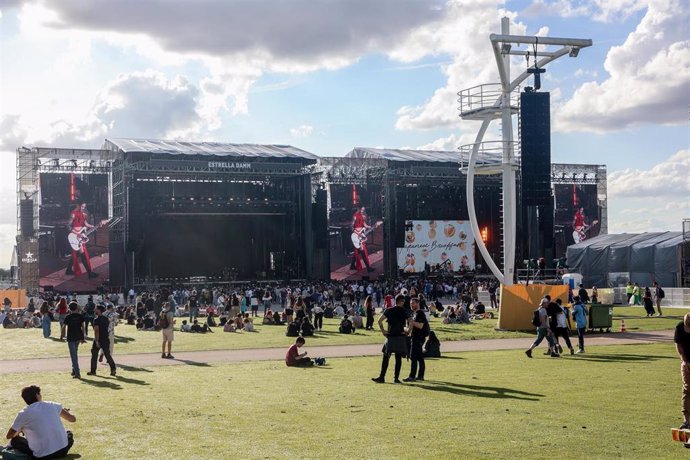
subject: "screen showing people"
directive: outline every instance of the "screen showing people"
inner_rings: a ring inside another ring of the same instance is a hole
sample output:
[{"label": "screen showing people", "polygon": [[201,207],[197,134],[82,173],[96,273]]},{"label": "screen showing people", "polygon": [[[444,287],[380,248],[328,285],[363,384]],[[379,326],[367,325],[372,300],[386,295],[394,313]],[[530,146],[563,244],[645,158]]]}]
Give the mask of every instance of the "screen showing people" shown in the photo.
[{"label": "screen showing people", "polygon": [[39,257],[40,287],[50,286],[57,291],[92,291],[109,277],[108,230],[108,177],[104,174],[42,174],[40,178],[40,206]]},{"label": "screen showing people", "polygon": [[556,201],[555,219],[556,249],[557,254],[564,254],[568,245],[577,244],[600,234],[600,222],[601,210],[598,204],[597,187],[593,184],[557,184],[554,186]]},{"label": "screen showing people", "polygon": [[411,220],[406,222],[404,248],[397,248],[398,268],[405,273],[451,273],[461,271],[474,270],[475,263],[474,239],[469,221],[452,220],[438,221]]},{"label": "screen showing people", "polygon": [[330,185],[329,237],[331,268],[331,279],[338,280],[356,280],[367,276],[371,279],[378,276],[383,270],[383,231],[381,213],[381,186],[335,185]]}]

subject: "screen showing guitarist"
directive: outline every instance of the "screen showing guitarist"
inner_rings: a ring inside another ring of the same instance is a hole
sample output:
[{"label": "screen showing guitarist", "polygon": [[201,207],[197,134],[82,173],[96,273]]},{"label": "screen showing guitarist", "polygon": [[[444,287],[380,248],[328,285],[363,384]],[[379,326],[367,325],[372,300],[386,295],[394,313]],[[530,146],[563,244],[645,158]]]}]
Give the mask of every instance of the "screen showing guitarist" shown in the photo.
[{"label": "screen showing guitarist", "polygon": [[373,272],[374,270],[370,265],[367,248],[366,247],[366,235],[373,228],[366,223],[366,210],[364,206],[359,206],[353,216],[352,227],[352,239],[354,251],[351,262],[350,269],[355,270],[362,270],[365,266],[368,272]]},{"label": "screen showing guitarist", "polygon": [[597,224],[599,222],[594,220],[591,224],[587,224],[585,215],[583,207],[579,207],[576,212],[573,218],[573,239],[576,244],[582,242],[588,238],[587,232],[592,226]]},{"label": "screen showing guitarist", "polygon": [[86,270],[89,278],[94,278],[99,275],[92,271],[89,254],[86,245],[88,239],[87,234],[96,230],[96,227],[88,222],[88,214],[85,203],[78,203],[70,214],[70,232],[67,237],[71,247],[71,257],[65,273],[67,275],[81,275],[83,272],[79,264],[81,262]]}]

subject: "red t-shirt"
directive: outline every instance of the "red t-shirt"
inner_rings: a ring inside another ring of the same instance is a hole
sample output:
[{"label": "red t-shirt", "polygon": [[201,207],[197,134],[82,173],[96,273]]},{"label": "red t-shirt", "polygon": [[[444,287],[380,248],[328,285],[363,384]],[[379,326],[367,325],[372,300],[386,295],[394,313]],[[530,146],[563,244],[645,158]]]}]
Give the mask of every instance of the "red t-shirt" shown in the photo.
[{"label": "red t-shirt", "polygon": [[393,297],[389,294],[388,293],[385,297],[385,301],[384,301],[386,309],[387,308],[392,308],[393,304]]},{"label": "red t-shirt", "polygon": [[578,228],[583,227],[584,225],[584,215],[578,211],[575,215],[574,218],[574,226]]},{"label": "red t-shirt", "polygon": [[297,344],[293,344],[289,349],[285,357],[286,365],[289,366],[294,366],[297,362],[299,355]]},{"label": "red t-shirt", "polygon": [[72,212],[72,222],[71,224],[72,228],[79,227],[84,227],[85,225],[86,219],[86,215],[80,210],[76,210]]},{"label": "red t-shirt", "polygon": [[353,227],[356,229],[365,227],[365,220],[364,215],[360,212],[358,212],[354,214],[354,222]]}]

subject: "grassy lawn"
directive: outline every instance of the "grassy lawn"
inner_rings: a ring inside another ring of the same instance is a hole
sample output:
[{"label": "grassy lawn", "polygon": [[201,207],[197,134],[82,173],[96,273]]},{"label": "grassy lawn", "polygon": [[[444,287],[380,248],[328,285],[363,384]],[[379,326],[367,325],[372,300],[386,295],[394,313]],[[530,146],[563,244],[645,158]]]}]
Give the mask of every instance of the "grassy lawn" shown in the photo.
[{"label": "grassy lawn", "polygon": [[56,400],[71,408],[78,421],[70,426],[77,440],[72,452],[88,459],[125,458],[211,459],[237,456],[243,458],[594,458],[680,458],[686,453],[682,446],[671,442],[669,429],[680,423],[680,379],[675,351],[671,344],[590,347],[586,355],[556,359],[537,356],[530,361],[519,351],[457,353],[427,363],[427,382],[401,385],[372,383],[369,378],[378,374],[379,357],[331,359],[325,368],[300,369],[286,368],[282,362],[261,362],[124,369],[117,378],[101,377],[73,381],[67,373],[1,375],[0,420],[6,428],[23,405],[18,392],[27,384],[40,384],[45,400]]},{"label": "grassy lawn", "polygon": [[[217,327],[214,334],[188,334],[176,333],[174,347],[174,351],[187,351],[281,347],[292,342],[284,336],[285,326],[264,326],[257,324],[257,333],[224,333]],[[2,359],[23,359],[37,357],[47,357],[68,356],[66,343],[56,340],[59,336],[59,323],[52,323],[52,339],[43,339],[41,329],[8,330],[0,328],[0,349],[4,351]],[[441,340],[465,340],[528,337],[535,334],[531,332],[503,332],[495,330],[496,320],[481,320],[468,325],[454,324],[442,324],[440,318],[432,318],[431,325]],[[640,331],[670,329],[676,325],[680,318],[687,310],[669,308],[664,310],[665,317],[644,318],[639,316],[645,311],[640,307],[614,307],[613,331],[617,332],[620,327],[620,319],[624,317],[628,331]],[[161,340],[161,332],[149,331],[137,331],[135,327],[122,324],[116,327],[116,341],[115,354],[159,352]],[[310,342],[315,345],[369,344],[382,342],[379,331],[367,331],[361,330],[352,335],[344,335],[337,332],[339,320],[324,319],[324,331],[317,332]],[[181,323],[181,318],[177,318],[177,327]]]}]

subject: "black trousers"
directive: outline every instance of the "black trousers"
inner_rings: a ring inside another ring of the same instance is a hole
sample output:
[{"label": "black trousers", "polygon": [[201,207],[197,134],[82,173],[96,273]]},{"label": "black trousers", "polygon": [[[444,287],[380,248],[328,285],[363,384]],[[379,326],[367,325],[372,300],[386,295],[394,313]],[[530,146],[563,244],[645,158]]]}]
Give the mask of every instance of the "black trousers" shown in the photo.
[{"label": "black trousers", "polygon": [[372,329],[373,329],[374,321],[374,317],[373,313],[367,313],[366,321],[366,325],[365,327],[367,330]]},{"label": "black trousers", "polygon": [[[381,379],[384,379],[389,365],[389,361],[392,354],[387,353],[383,353],[380,376]],[[395,353],[395,364],[394,377],[396,380],[399,379],[402,363],[403,353]]]},{"label": "black trousers", "polygon": [[100,344],[100,349],[94,340],[91,351],[91,364],[90,371],[95,373],[97,368],[98,353],[102,351],[104,356],[110,367],[111,372],[116,372],[116,366],[114,361],[110,353],[110,347],[108,342]]},{"label": "black trousers", "polygon": [[578,341],[580,350],[584,350],[584,336],[586,328],[577,328]]},{"label": "black trousers", "polygon": [[554,331],[554,338],[557,345],[558,343],[558,339],[559,337],[563,337],[565,341],[568,348],[572,348],[571,342],[569,336],[569,332],[567,327],[563,328],[557,327]]},{"label": "black trousers", "polygon": [[323,318],[324,314],[322,313],[315,313],[314,316],[315,316],[314,323],[314,327],[320,329],[321,329],[323,325]]},{"label": "black trousers", "polygon": [[423,350],[423,341],[413,339],[411,343],[411,350],[410,354],[411,366],[409,378],[413,378],[424,379],[425,371],[425,364]]},{"label": "black trousers", "polygon": [[72,432],[67,430],[68,443],[66,447],[46,456],[40,457],[34,457],[33,452],[30,447],[27,440],[22,436],[16,436],[10,440],[11,446],[18,451],[28,455],[30,457],[36,459],[58,459],[66,456],[73,445],[74,441]]}]

